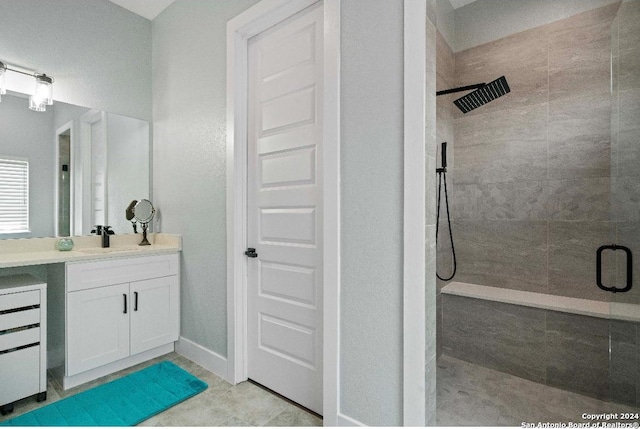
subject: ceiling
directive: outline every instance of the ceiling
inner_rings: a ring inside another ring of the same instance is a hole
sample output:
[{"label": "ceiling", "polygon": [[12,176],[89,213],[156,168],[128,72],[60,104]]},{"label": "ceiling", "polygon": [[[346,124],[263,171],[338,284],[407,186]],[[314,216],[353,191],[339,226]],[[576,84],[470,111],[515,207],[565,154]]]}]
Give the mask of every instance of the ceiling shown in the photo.
[{"label": "ceiling", "polygon": [[109,0],[112,2],[130,11],[151,20],[176,0]]},{"label": "ceiling", "polygon": [[[161,12],[176,0],[109,0],[112,2],[130,11],[146,18],[152,20]],[[450,0],[452,6],[455,9],[462,7],[477,0]]]},{"label": "ceiling", "polygon": [[451,4],[455,10],[456,9],[462,7],[466,5],[475,1],[477,0],[450,0]]}]

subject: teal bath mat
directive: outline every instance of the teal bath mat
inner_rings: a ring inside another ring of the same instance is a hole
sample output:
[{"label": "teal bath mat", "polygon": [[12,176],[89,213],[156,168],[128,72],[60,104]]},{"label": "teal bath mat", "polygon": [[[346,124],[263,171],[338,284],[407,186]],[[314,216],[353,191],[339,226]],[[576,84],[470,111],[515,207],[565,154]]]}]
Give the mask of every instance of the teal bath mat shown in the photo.
[{"label": "teal bath mat", "polygon": [[110,382],[53,403],[4,422],[0,426],[133,426],[205,390],[208,385],[171,362],[164,361],[157,364]]}]

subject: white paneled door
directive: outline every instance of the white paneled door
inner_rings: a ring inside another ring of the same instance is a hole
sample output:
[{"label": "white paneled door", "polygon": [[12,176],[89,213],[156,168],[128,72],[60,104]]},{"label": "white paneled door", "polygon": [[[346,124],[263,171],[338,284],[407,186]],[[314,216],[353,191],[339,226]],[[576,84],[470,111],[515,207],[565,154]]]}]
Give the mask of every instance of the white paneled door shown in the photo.
[{"label": "white paneled door", "polygon": [[249,41],[248,192],[248,246],[256,250],[248,254],[248,374],[249,378],[320,414],[322,410],[322,183],[320,163],[322,159],[322,99],[323,9],[318,3],[253,38]]}]

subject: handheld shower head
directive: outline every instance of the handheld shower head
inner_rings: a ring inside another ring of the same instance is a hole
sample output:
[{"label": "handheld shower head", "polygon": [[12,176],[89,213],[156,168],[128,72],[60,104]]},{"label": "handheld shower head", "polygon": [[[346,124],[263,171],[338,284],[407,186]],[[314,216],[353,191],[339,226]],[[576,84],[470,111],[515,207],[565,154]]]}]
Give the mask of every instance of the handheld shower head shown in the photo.
[{"label": "handheld shower head", "polygon": [[447,165],[446,153],[447,143],[448,142],[442,142],[441,147],[441,167],[446,169]]},{"label": "handheld shower head", "polygon": [[446,155],[447,142],[442,142],[441,145],[441,166],[440,168],[436,168],[436,173],[446,173],[447,162]]}]

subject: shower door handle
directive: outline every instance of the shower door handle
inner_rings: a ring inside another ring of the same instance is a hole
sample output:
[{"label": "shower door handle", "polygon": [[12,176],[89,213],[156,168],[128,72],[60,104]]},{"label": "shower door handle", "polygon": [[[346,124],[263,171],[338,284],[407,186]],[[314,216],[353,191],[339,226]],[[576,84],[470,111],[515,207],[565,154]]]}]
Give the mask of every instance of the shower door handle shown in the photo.
[{"label": "shower door handle", "polygon": [[[597,251],[596,272],[596,279],[597,285],[600,289],[614,293],[621,292],[628,292],[632,287],[632,271],[633,263],[631,250],[627,247],[613,244],[611,245],[604,245],[599,247]],[[603,285],[602,280],[602,252],[609,249],[614,251],[621,250],[626,253],[626,284],[624,288],[618,288],[614,286],[610,287]]]}]

